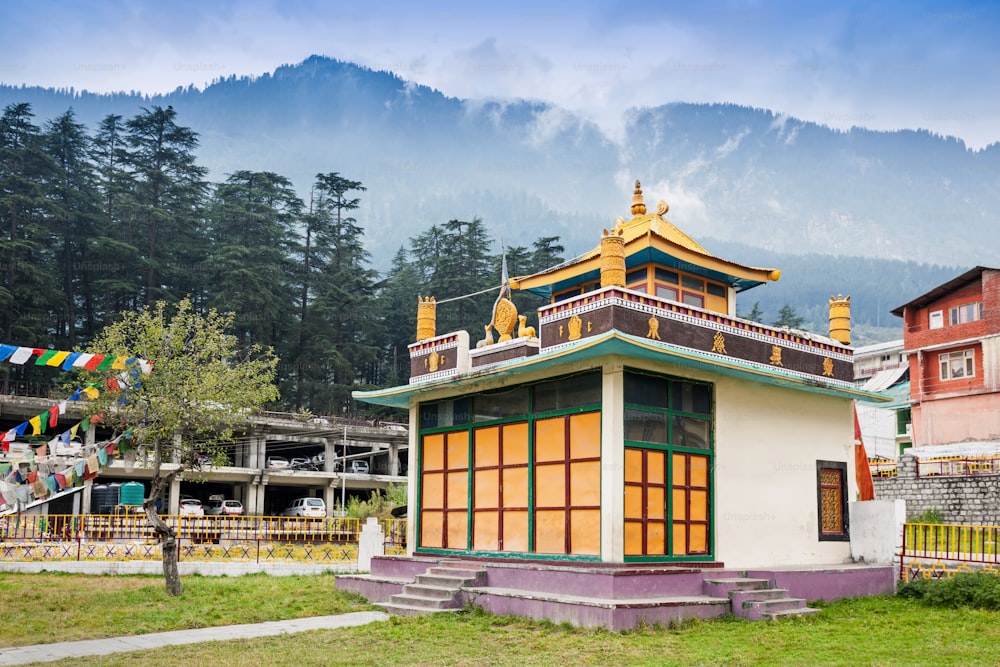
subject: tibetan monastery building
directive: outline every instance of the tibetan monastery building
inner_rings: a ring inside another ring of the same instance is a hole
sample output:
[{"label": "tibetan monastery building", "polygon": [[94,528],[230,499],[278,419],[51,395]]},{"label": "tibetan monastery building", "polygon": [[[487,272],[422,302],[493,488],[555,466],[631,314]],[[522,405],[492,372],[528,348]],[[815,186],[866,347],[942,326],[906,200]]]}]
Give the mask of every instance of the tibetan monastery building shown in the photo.
[{"label": "tibetan monastery building", "polygon": [[670,563],[733,568],[845,563],[850,560],[847,502],[855,499],[853,400],[885,400],[854,387],[849,332],[849,299],[831,298],[831,337],[765,325],[736,317],[736,294],[780,278],[778,270],[745,266],[714,256],[666,219],[667,203],[648,213],[637,181],[629,221],[619,218],[593,251],[536,275],[509,279],[509,290],[527,290],[550,298],[531,326],[506,297],[498,300],[486,340],[473,348],[467,331],[435,334],[433,299],[419,300],[417,341],[410,346],[411,378],[408,385],[354,395],[362,401],[410,410],[409,556],[596,562],[601,564]]}]

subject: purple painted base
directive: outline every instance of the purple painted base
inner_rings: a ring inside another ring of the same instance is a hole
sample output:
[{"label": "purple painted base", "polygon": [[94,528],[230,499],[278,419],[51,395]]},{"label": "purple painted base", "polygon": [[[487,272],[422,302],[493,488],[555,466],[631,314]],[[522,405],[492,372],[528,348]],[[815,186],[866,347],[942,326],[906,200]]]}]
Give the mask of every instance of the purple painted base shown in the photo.
[{"label": "purple painted base", "polygon": [[[710,618],[733,612],[733,600],[743,605],[741,596],[728,581],[748,578],[765,580],[773,589],[787,589],[787,597],[811,600],[866,596],[893,592],[896,571],[890,566],[841,565],[791,569],[763,569],[734,571],[717,568],[699,569],[687,567],[600,564],[596,566],[468,559],[460,559],[464,566],[484,570],[484,584],[462,590],[464,600],[495,614],[509,614],[582,626],[624,630],[643,624],[667,624],[689,618]],[[441,562],[456,563],[459,559],[432,558],[377,557],[372,560],[371,574],[340,576],[337,580],[337,588],[358,593],[373,602],[385,602],[403,590],[403,586]]]}]

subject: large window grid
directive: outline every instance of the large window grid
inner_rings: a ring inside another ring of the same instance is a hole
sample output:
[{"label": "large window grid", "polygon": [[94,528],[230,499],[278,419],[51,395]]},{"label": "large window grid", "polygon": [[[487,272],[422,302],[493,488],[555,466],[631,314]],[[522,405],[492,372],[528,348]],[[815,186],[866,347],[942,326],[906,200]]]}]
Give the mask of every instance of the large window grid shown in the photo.
[{"label": "large window grid", "polygon": [[[448,470],[429,469],[424,460],[425,447],[421,446],[418,530],[421,540],[417,550],[445,551],[464,550],[494,554],[533,553],[591,560],[600,553],[600,430],[601,372],[593,371],[530,385],[420,406],[422,444],[435,437],[460,438],[466,448],[465,462],[471,461],[471,468]],[[460,509],[468,514],[461,516],[451,504],[444,508],[427,506],[427,498],[434,502],[438,480],[432,477],[429,497],[423,487],[426,476],[440,472],[455,475],[466,472],[467,501]],[[548,479],[561,465],[563,495],[557,502],[550,485],[537,486],[536,460],[541,455]],[[559,523],[557,550],[545,530],[542,545],[535,545],[539,522]],[[520,402],[520,391],[527,395],[526,414],[515,418],[507,408]],[[459,519],[464,519],[468,537],[464,543],[450,538]],[[447,518],[445,529],[425,529],[424,519],[434,522]],[[563,422],[558,444],[551,441],[552,424]],[[450,536],[448,540],[423,541],[442,532]],[[554,449],[562,449],[563,459],[549,458]],[[543,505],[539,506],[536,496],[541,490]],[[587,432],[594,438],[585,445]],[[538,423],[544,424],[539,435]]]},{"label": "large window grid", "polygon": [[625,372],[625,553],[628,560],[657,560],[666,556],[676,560],[703,560],[712,553],[711,511],[712,425],[713,406],[711,385],[633,372]]}]

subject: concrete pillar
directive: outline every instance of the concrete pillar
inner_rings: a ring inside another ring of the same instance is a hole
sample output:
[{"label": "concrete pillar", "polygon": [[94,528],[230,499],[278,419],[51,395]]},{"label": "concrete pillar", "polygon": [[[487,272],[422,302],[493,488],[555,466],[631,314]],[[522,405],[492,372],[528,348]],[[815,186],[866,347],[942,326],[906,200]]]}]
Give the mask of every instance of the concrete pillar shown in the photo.
[{"label": "concrete pillar", "polygon": [[179,510],[180,488],[181,480],[179,476],[177,476],[172,479],[168,495],[168,514],[173,515],[177,515]]},{"label": "concrete pillar", "polygon": [[[83,491],[81,492],[82,498],[81,514],[88,514],[92,513],[92,492],[93,480],[84,480]],[[88,438],[90,433],[88,432]]]},{"label": "concrete pillar", "polygon": [[267,482],[266,475],[263,475],[261,481],[257,486],[256,492],[256,513],[262,515],[266,513],[265,497]]},{"label": "concrete pillar", "polygon": [[398,444],[392,442],[389,446],[389,469],[388,474],[392,476],[397,476],[399,473],[398,450]]},{"label": "concrete pillar", "polygon": [[602,369],[601,440],[601,561],[606,562],[624,563],[624,421],[624,381],[623,366],[620,360],[614,360],[604,364]]},{"label": "concrete pillar", "polygon": [[249,440],[249,455],[246,467],[258,469],[262,468],[266,459],[265,455],[266,445],[266,437],[263,435],[253,435]]},{"label": "concrete pillar", "polygon": [[323,472],[330,472],[334,470],[334,459],[336,455],[336,447],[331,438],[326,438],[324,441],[324,450],[325,458],[323,466]]},{"label": "concrete pillar", "polygon": [[323,496],[326,507],[327,515],[329,517],[333,516],[333,513],[337,496],[337,489],[339,485],[339,481],[333,480],[324,488],[324,494]]}]

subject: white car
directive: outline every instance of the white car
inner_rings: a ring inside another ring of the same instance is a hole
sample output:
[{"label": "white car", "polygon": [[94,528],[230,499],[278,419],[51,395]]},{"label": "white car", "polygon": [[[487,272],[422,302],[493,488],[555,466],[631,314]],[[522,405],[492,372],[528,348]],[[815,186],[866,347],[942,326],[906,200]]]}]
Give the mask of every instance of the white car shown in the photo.
[{"label": "white car", "polygon": [[236,500],[215,500],[208,503],[205,508],[205,514],[211,516],[215,515],[230,516],[241,516],[244,512],[244,508],[241,502]]},{"label": "white car", "polygon": [[306,497],[308,498],[300,498],[295,500],[281,512],[281,516],[294,517],[318,517],[322,518],[326,517],[326,508],[324,500],[320,498]]},{"label": "white car", "polygon": [[269,456],[266,461],[268,468],[275,469],[281,469],[288,468],[289,464],[288,460],[284,457],[280,456]]},{"label": "white car", "polygon": [[180,501],[178,511],[181,516],[204,516],[204,509],[200,500],[193,498],[185,498]]}]

